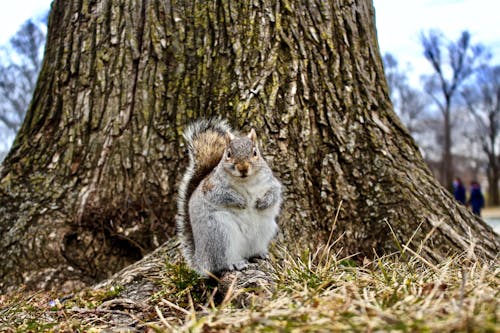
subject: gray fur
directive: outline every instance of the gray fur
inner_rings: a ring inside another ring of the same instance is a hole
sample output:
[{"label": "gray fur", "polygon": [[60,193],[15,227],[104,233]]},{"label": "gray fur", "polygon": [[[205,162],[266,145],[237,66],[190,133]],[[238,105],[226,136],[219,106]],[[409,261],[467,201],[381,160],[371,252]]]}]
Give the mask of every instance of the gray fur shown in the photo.
[{"label": "gray fur", "polygon": [[189,221],[188,207],[187,203],[193,192],[202,180],[208,173],[204,174],[199,174],[198,170],[204,170],[206,166],[195,165],[195,157],[197,154],[194,144],[201,134],[209,130],[213,130],[223,136],[231,129],[227,121],[216,118],[212,119],[201,119],[189,125],[185,130],[183,134],[188,150],[189,162],[178,190],[177,204],[178,208],[176,218],[177,233],[180,239],[182,252],[189,264],[195,251],[191,225]]},{"label": "gray fur", "polygon": [[[179,204],[179,209],[184,209],[185,213],[178,213],[177,221],[182,242],[192,242],[192,244],[183,244],[186,249],[183,253],[190,266],[203,276],[209,272],[214,273],[224,270],[242,269],[246,267],[250,258],[267,256],[268,246],[278,229],[276,222],[281,202],[281,184],[273,175],[271,170],[258,151],[256,143],[248,137],[237,137],[230,141],[219,163],[210,174],[206,175],[190,195],[187,208],[185,202]],[[197,165],[193,165],[184,178],[185,183],[190,181],[189,174],[195,174]],[[186,234],[188,223],[190,227],[191,235]],[[184,190],[189,186],[184,184]]]},{"label": "gray fur", "polygon": [[271,187],[271,189],[265,193],[262,197],[257,199],[255,203],[255,208],[259,210],[263,210],[268,208],[275,204],[280,198],[281,193],[280,188],[276,187]]},{"label": "gray fur", "polygon": [[[215,205],[221,206],[229,208],[234,208],[243,209],[247,207],[247,200],[244,196],[237,192],[233,189],[229,187],[222,189],[218,187],[205,193],[204,198],[208,201]],[[213,180],[216,180],[217,175],[215,175]]]}]

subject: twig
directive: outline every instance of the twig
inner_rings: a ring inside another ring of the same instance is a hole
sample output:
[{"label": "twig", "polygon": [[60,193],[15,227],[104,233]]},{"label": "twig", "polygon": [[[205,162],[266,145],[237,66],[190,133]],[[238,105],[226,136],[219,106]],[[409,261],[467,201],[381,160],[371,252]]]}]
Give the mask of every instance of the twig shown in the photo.
[{"label": "twig", "polygon": [[160,319],[160,320],[167,328],[172,329],[172,327],[166,320],[158,307],[159,306],[155,306],[155,310],[157,314]]},{"label": "twig", "polygon": [[419,254],[407,246],[405,245],[403,245],[404,249],[407,250],[417,257],[420,260],[431,268],[436,272],[439,273],[440,271],[437,267],[430,262],[424,258]]},{"label": "twig", "polygon": [[161,302],[166,304],[168,306],[182,312],[187,315],[190,315],[191,313],[185,309],[163,298]]}]

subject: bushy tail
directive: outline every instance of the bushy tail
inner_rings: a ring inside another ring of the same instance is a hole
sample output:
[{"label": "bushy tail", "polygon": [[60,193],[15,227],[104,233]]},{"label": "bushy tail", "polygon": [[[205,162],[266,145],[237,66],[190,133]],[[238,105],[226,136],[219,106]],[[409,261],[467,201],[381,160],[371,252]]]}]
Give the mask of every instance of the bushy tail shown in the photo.
[{"label": "bushy tail", "polygon": [[178,210],[176,218],[177,231],[178,236],[181,241],[183,254],[186,260],[190,263],[194,253],[195,247],[193,234],[188,212],[188,202],[192,194],[200,183],[218,164],[222,157],[226,144],[226,135],[231,129],[226,120],[215,118],[197,120],[186,128],[183,135],[186,142],[189,154],[189,163],[179,187],[178,196]]}]

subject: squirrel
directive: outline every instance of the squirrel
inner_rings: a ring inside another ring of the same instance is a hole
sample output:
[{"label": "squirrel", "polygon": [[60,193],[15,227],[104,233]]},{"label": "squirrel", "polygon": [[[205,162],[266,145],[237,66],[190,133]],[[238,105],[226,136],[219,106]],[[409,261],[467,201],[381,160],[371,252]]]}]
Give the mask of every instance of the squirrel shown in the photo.
[{"label": "squirrel", "polygon": [[224,271],[247,269],[250,260],[256,258],[267,259],[269,243],[278,231],[276,219],[280,211],[282,186],[260,153],[255,130],[251,129],[248,135],[235,134],[225,119],[200,119],[187,127],[183,134],[189,153],[189,164],[179,187],[178,202],[178,212],[176,216],[177,229],[183,255],[189,266],[202,276],[206,276]]}]

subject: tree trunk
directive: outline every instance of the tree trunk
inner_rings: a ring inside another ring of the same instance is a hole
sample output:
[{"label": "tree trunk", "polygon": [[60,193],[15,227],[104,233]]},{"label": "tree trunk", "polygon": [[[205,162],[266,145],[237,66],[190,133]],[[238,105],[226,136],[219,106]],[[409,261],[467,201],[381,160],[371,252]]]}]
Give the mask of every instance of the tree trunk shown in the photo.
[{"label": "tree trunk", "polygon": [[498,184],[499,183],[500,175],[499,164],[494,145],[493,144],[492,155],[489,161],[490,175],[492,179],[489,179],[490,201],[490,205],[495,206],[500,205],[500,196]]},{"label": "tree trunk", "polygon": [[441,184],[446,188],[451,190],[454,174],[454,167],[452,159],[453,158],[451,149],[452,147],[452,142],[451,133],[452,129],[451,120],[451,114],[449,98],[447,96],[446,100],[445,109],[443,113],[444,117],[444,127],[443,129],[444,141],[442,158],[441,179]]},{"label": "tree trunk", "polygon": [[[474,241],[476,253],[494,258],[500,248],[498,234],[455,202],[430,174],[412,138],[392,111],[377,43],[372,2],[366,0],[309,2],[264,0],[248,2],[224,1],[71,1],[53,1],[44,63],[30,109],[0,174],[0,290],[24,282],[32,288],[47,288],[66,281],[69,287],[99,280],[144,255],[173,234],[176,185],[187,162],[181,137],[183,125],[200,116],[220,115],[228,118],[235,128],[257,127],[268,160],[286,188],[280,221],[282,242],[314,246],[327,240],[332,227],[335,237],[345,234],[336,245],[345,253],[371,256],[397,250],[400,243],[422,249],[421,255],[434,260],[469,248]],[[336,208],[341,206],[335,227]]]},{"label": "tree trunk", "polygon": [[498,158],[493,155],[489,157],[489,166],[487,171],[488,179],[489,204],[493,206],[498,206],[500,203],[500,197],[499,192],[498,183],[500,176],[500,174],[496,160]]}]

